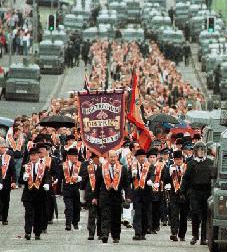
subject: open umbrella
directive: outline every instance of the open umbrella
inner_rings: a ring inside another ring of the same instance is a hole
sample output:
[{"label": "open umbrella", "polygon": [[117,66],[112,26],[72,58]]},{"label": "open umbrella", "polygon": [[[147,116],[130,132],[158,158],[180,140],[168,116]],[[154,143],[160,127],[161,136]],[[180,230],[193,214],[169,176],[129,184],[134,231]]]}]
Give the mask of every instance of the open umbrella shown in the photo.
[{"label": "open umbrella", "polygon": [[201,129],[202,127],[207,125],[207,123],[199,122],[194,122],[190,124],[190,127],[194,129]]},{"label": "open umbrella", "polygon": [[162,113],[158,114],[153,115],[147,119],[151,121],[151,123],[155,122],[159,123],[163,123],[178,124],[179,122],[176,118],[170,115]]},{"label": "open umbrella", "polygon": [[58,115],[54,115],[52,116],[46,117],[41,120],[39,124],[42,126],[46,127],[59,128],[63,127],[70,128],[74,127],[75,125],[75,121],[71,118],[67,116]]}]

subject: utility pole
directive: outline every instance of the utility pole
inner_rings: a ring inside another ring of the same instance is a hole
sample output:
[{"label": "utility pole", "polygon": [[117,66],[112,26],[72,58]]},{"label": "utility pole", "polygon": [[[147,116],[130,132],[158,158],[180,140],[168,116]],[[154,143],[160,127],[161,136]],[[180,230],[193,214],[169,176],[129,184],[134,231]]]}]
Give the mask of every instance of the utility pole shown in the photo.
[{"label": "utility pole", "polygon": [[38,3],[39,5],[38,1],[40,0],[33,0],[33,10],[32,25],[33,31],[32,29],[33,39],[33,54],[36,50],[38,41],[38,21],[39,23],[38,18]]}]

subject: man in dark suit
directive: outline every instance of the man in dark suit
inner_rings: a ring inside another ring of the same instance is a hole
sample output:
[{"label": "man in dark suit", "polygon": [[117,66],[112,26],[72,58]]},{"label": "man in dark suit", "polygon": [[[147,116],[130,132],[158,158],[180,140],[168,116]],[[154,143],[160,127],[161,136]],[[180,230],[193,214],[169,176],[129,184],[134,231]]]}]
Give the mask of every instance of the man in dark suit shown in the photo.
[{"label": "man in dark suit", "polygon": [[80,186],[80,182],[82,181],[82,177],[81,164],[78,160],[78,150],[75,148],[70,148],[66,153],[66,160],[63,164],[63,168],[61,171],[60,179],[63,180],[63,190],[62,192],[65,205],[65,211],[66,225],[65,230],[70,232],[71,228],[72,223],[75,230],[79,229],[78,228],[78,224],[80,220],[80,194],[79,190]]},{"label": "man in dark suit", "polygon": [[59,177],[59,167],[56,160],[52,157],[50,155],[49,149],[52,145],[48,143],[40,142],[36,144],[36,148],[40,149],[39,150],[39,162],[45,164],[45,167],[49,170],[50,182],[49,187],[50,185],[50,190],[46,192],[46,197],[43,212],[43,225],[42,229],[43,233],[47,233],[48,220],[52,221],[54,212],[54,207],[56,203],[55,192],[54,194],[53,186],[55,186],[58,181]]},{"label": "man in dark suit", "polygon": [[108,159],[103,165],[102,169],[97,170],[97,174],[95,187],[94,198],[92,202],[95,205],[97,205],[97,200],[99,200],[99,206],[101,210],[101,224],[102,242],[107,244],[109,235],[110,232],[114,243],[119,243],[121,230],[121,223],[122,201],[122,189],[125,193],[126,202],[129,202],[129,188],[127,168],[121,165],[118,161],[118,157],[115,150],[109,151]]},{"label": "man in dark suit", "polygon": [[8,225],[8,214],[9,208],[10,196],[11,188],[15,190],[16,184],[16,172],[15,165],[13,159],[6,151],[6,143],[4,139],[3,139],[1,140],[0,141],[0,213],[2,220],[2,224],[4,225]]},{"label": "man in dark suit", "polygon": [[29,152],[30,160],[21,170],[20,183],[25,185],[22,196],[22,201],[25,208],[25,238],[29,241],[31,237],[32,227],[35,235],[35,240],[40,240],[40,235],[42,231],[42,223],[43,223],[42,219],[43,207],[46,197],[46,193],[49,189],[50,178],[49,177],[49,170],[45,168],[45,164],[39,162],[39,150],[36,148],[31,148]]},{"label": "man in dark suit", "polygon": [[135,231],[135,235],[132,240],[146,240],[145,236],[147,232],[148,224],[148,209],[150,209],[150,205],[152,201],[152,190],[151,188],[153,184],[151,180],[151,171],[150,164],[147,160],[145,151],[142,149],[138,149],[135,154],[136,159],[132,163],[131,168],[129,172],[130,181],[132,184],[132,195],[133,207],[135,212],[133,220],[133,227]]},{"label": "man in dark suit", "polygon": [[95,231],[96,227],[96,219],[97,221],[97,235],[100,239],[101,235],[101,219],[100,210],[98,206],[99,205],[93,205],[92,202],[93,197],[94,199],[94,194],[96,179],[96,174],[101,170],[101,166],[99,162],[99,158],[96,154],[92,153],[90,159],[87,161],[83,163],[81,168],[83,173],[82,176],[83,177],[80,188],[81,189],[80,193],[81,203],[86,202],[86,207],[88,207],[88,219],[87,228],[89,232],[89,235],[88,240],[94,240]]}]

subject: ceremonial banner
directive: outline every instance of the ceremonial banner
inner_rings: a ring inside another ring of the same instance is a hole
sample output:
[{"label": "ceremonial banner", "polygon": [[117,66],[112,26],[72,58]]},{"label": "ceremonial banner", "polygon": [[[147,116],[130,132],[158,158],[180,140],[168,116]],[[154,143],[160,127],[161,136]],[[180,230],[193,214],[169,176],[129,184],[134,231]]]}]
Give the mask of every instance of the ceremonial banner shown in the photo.
[{"label": "ceremonial banner", "polygon": [[120,147],[123,140],[124,134],[125,112],[125,102],[124,95],[123,91],[110,93],[102,91],[94,93],[78,93],[78,102],[79,118],[81,130],[81,137],[84,143],[90,150],[98,155],[103,156],[110,150]]}]

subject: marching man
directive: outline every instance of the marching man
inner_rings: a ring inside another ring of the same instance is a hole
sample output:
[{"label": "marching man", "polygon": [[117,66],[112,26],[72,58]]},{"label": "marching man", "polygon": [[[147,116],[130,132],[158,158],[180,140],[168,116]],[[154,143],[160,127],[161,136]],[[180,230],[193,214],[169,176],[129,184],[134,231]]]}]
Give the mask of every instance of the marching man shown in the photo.
[{"label": "marching man", "polygon": [[4,139],[1,139],[0,142],[0,215],[2,222],[3,225],[8,225],[8,212],[9,208],[10,196],[11,188],[15,190],[16,184],[16,172],[14,162],[12,157],[6,153],[6,143]]},{"label": "marching man", "polygon": [[49,173],[44,164],[39,162],[39,150],[36,148],[31,148],[29,152],[30,160],[21,170],[20,183],[24,183],[25,185],[22,196],[22,201],[25,208],[25,238],[30,241],[31,237],[32,228],[35,235],[35,240],[40,240],[40,235],[42,232],[42,227],[43,219],[42,221],[44,202],[45,204],[46,193],[49,189]]},{"label": "marching man", "polygon": [[63,164],[63,168],[61,176],[61,179],[63,179],[63,191],[62,191],[64,203],[65,203],[65,211],[66,225],[65,230],[70,232],[71,228],[72,224],[75,230],[79,229],[78,224],[80,220],[80,190],[79,192],[80,185],[81,180],[82,182],[81,172],[82,174],[81,168],[81,164],[78,160],[78,150],[75,148],[70,148],[66,153],[66,160]]},{"label": "marching man", "polygon": [[99,206],[101,210],[101,226],[102,242],[107,244],[108,240],[109,234],[110,232],[114,243],[119,243],[121,230],[121,222],[122,200],[122,190],[126,191],[125,192],[125,198],[126,202],[130,202],[129,197],[129,190],[128,175],[126,167],[122,166],[118,161],[118,157],[115,150],[110,150],[108,156],[108,160],[103,164],[102,169],[97,171],[97,176],[95,188],[94,198],[92,202],[96,206],[99,199]]},{"label": "marching man", "polygon": [[147,160],[145,151],[142,149],[138,149],[135,154],[136,160],[133,161],[129,172],[130,176],[130,180],[132,183],[132,197],[134,210],[135,212],[133,220],[133,227],[135,231],[135,235],[132,240],[144,240],[147,232],[148,224],[148,210],[149,210],[152,198],[151,193],[153,184],[151,180],[150,164]]},{"label": "marching man", "polygon": [[173,156],[174,164],[170,165],[170,168],[166,167],[163,171],[163,180],[166,188],[168,189],[169,186],[170,192],[170,215],[171,229],[171,233],[170,240],[174,241],[178,241],[178,237],[181,241],[185,241],[185,236],[187,229],[187,218],[188,210],[185,203],[185,200],[180,193],[180,188],[182,180],[182,178],[186,170],[187,165],[184,162],[183,155],[181,150],[178,150],[174,151]]}]

